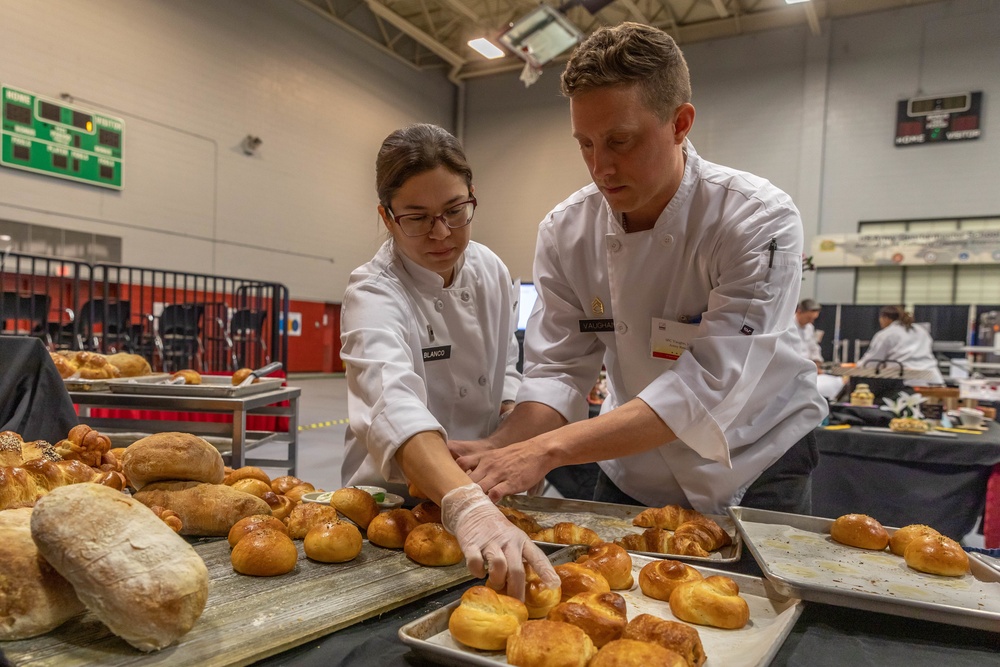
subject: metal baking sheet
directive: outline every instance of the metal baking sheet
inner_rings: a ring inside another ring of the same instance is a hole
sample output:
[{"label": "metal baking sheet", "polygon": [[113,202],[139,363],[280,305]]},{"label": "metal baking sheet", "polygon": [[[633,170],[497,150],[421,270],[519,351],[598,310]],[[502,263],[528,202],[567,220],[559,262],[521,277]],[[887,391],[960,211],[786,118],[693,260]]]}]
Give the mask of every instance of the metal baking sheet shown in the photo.
[{"label": "metal baking sheet", "polygon": [[201,375],[202,385],[177,384],[161,384],[162,377],[158,380],[151,380],[147,377],[135,378],[120,378],[106,381],[112,393],[119,393],[191,397],[230,398],[242,397],[280,389],[284,380],[279,378],[262,378],[259,382],[241,387],[233,386],[230,376]]},{"label": "metal baking sheet", "polygon": [[[632,524],[632,519],[646,507],[570,499],[516,495],[503,498],[500,504],[522,511],[532,516],[546,528],[560,522],[570,522],[593,530],[605,541],[610,542],[630,534],[642,533],[645,529]],[[731,536],[732,544],[710,554],[707,558],[701,557],[638,551],[629,552],[659,558],[668,556],[672,559],[704,563],[726,563],[738,561],[742,553],[742,541],[730,516],[705,515],[718,523]]]},{"label": "metal baking sheet", "polygon": [[[970,558],[971,573],[961,577],[946,577],[922,573],[908,567],[902,558],[887,551],[878,552],[850,547],[833,541],[829,535],[830,519],[737,507],[728,509],[748,547],[767,578],[781,593],[806,600],[992,631],[1000,631],[1000,573],[977,559]],[[887,527],[890,534],[896,529]]]},{"label": "metal baking sheet", "polygon": [[67,391],[90,392],[103,392],[109,390],[109,379],[90,380],[70,377],[64,379],[64,385]]},{"label": "metal baking sheet", "polygon": [[[802,611],[801,600],[780,595],[761,578],[694,565],[704,575],[721,574],[730,577],[740,586],[740,593],[750,606],[750,622],[740,630],[728,630],[696,626],[707,656],[704,667],[763,667],[769,664],[785,640]],[[448,620],[459,600],[400,627],[399,638],[417,652],[437,663],[460,667],[473,666],[494,667],[498,664],[507,664],[504,651],[480,651],[455,642],[448,630]],[[637,585],[639,572],[644,565],[658,559],[633,554],[633,576],[636,582],[630,590],[618,591],[626,600],[627,614],[630,619],[644,613],[676,621],[667,602],[645,597]],[[586,547],[576,546],[561,549],[549,557],[554,564],[572,561],[586,551]]]}]

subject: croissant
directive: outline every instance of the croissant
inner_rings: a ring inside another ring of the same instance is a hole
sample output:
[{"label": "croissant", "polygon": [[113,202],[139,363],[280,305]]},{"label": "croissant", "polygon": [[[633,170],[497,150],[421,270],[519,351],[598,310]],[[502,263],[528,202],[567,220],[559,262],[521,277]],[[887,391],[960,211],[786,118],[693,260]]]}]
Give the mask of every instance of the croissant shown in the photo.
[{"label": "croissant", "polygon": [[575,544],[583,544],[592,546],[601,542],[601,538],[593,530],[568,522],[556,523],[553,527],[544,529],[530,535],[532,540],[537,541],[570,545]]},{"label": "croissant", "polygon": [[519,510],[503,506],[498,506],[498,508],[511,523],[529,535],[543,530],[541,525],[531,516]]},{"label": "croissant", "polygon": [[636,551],[658,553],[671,553],[672,543],[672,536],[668,531],[658,528],[649,528],[641,534],[633,534],[627,535],[614,542],[629,551]]},{"label": "croissant", "polygon": [[65,460],[79,460],[92,467],[99,467],[103,463],[116,461],[112,457],[111,461],[105,461],[105,454],[110,453],[111,443],[109,438],[94,430],[86,424],[80,424],[70,430],[67,438],[55,444],[56,452]]},{"label": "croissant", "polygon": [[0,467],[0,509],[34,506],[35,502],[56,487],[85,482],[94,482],[120,490],[124,487],[124,479],[119,473],[98,471],[80,461],[72,460],[55,462],[39,459],[25,462],[22,466],[10,467]]},{"label": "croissant", "polygon": [[692,509],[684,508],[678,505],[669,505],[662,507],[646,508],[633,519],[633,525],[641,527],[651,527],[672,530],[689,521],[701,518],[702,514]]},{"label": "croissant", "polygon": [[708,557],[710,552],[731,544],[731,538],[717,523],[705,516],[697,520],[684,523],[675,530],[673,535],[672,548],[668,553],[693,556]]}]

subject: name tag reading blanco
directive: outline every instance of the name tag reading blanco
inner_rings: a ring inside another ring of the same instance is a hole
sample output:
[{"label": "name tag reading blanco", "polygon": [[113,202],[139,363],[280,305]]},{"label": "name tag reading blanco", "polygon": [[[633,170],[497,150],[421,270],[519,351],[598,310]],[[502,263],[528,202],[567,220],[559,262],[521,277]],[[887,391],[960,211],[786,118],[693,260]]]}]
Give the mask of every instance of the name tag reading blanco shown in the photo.
[{"label": "name tag reading blanco", "polygon": [[609,318],[610,319],[591,319],[579,320],[580,332],[585,333],[614,332],[615,330],[614,320]]},{"label": "name tag reading blanco", "polygon": [[425,362],[449,359],[451,355],[451,345],[447,345],[443,346],[422,349],[422,357]]},{"label": "name tag reading blanco", "polygon": [[658,318],[652,318],[651,323],[650,354],[651,358],[666,361],[670,365],[689,349],[690,342],[698,331],[698,325],[692,324],[686,324]]}]

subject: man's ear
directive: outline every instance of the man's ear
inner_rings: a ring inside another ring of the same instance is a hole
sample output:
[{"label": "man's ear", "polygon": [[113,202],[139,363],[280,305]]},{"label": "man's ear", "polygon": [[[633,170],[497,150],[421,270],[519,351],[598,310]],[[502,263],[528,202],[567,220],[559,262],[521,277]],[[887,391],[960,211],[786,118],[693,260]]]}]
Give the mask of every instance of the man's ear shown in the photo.
[{"label": "man's ear", "polygon": [[693,127],[695,116],[695,109],[691,103],[683,103],[677,109],[674,116],[675,136],[675,140],[677,144],[682,144],[687,135]]}]

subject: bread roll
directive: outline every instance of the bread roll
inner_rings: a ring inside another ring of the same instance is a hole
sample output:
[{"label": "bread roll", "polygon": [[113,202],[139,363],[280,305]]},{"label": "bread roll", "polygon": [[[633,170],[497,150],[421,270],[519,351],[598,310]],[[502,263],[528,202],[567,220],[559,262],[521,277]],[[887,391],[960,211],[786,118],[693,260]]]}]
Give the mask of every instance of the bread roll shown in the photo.
[{"label": "bread roll", "polygon": [[289,517],[296,504],[296,503],[286,496],[274,494],[273,499],[270,495],[263,498],[270,508],[273,516],[283,521]]},{"label": "bread roll", "polygon": [[629,551],[635,551],[664,554],[670,553],[672,548],[672,534],[665,529],[655,528],[649,528],[640,534],[633,534],[627,535],[614,542]]},{"label": "bread roll", "polygon": [[893,533],[889,540],[889,548],[892,553],[899,556],[903,556],[906,548],[913,539],[920,536],[941,534],[938,531],[926,525],[918,524],[912,524],[898,529]]},{"label": "bread roll", "polygon": [[271,482],[272,490],[279,495],[284,495],[291,489],[304,483],[303,480],[293,476],[282,476],[273,479]]},{"label": "bread roll", "polygon": [[176,533],[179,533],[183,527],[183,523],[179,516],[174,511],[158,506],[150,506],[150,510],[162,521]]},{"label": "bread roll", "polygon": [[145,486],[132,497],[148,507],[157,505],[173,511],[181,518],[183,525],[181,534],[196,536],[227,536],[233,525],[243,518],[257,514],[270,514],[270,507],[261,499],[223,485],[185,481],[181,482],[156,482]]},{"label": "bread roll", "polygon": [[371,494],[358,488],[347,487],[338,490],[333,493],[330,500],[330,504],[361,528],[366,530],[371,521],[379,512],[377,504]]},{"label": "bread roll", "polygon": [[303,539],[313,526],[328,522],[338,521],[339,517],[335,507],[318,503],[301,503],[293,508],[289,515],[287,523],[289,536],[294,539]]},{"label": "bread roll", "polygon": [[669,602],[671,610],[678,619],[692,623],[727,629],[740,629],[749,621],[749,607],[746,601],[739,596],[739,586],[731,579],[721,575],[714,575],[701,580],[682,584],[675,589],[671,595]]},{"label": "bread roll", "polygon": [[362,537],[360,532],[354,524],[342,521],[328,521],[311,527],[304,538],[304,549],[306,556],[313,560],[329,563],[337,563],[349,561],[355,558],[360,554],[362,547]]},{"label": "bread roll", "polygon": [[270,485],[258,479],[249,478],[245,478],[236,481],[229,486],[234,489],[264,499],[267,494],[273,495],[276,499],[276,496],[271,489]]},{"label": "bread roll", "polygon": [[[238,385],[251,375],[254,369],[246,368],[241,368],[234,373],[231,379],[231,383],[234,387]],[[261,378],[255,378],[251,384],[258,383]]]},{"label": "bread roll", "polygon": [[623,638],[655,643],[682,656],[690,667],[701,667],[707,659],[698,631],[690,625],[664,619],[648,614],[640,614],[631,620],[624,631]]},{"label": "bread roll", "polygon": [[425,500],[412,509],[413,517],[420,523],[442,523],[441,512],[441,508],[431,500]]},{"label": "bread roll", "polygon": [[104,355],[83,351],[75,352],[73,362],[77,369],[76,376],[82,379],[89,380],[111,379],[119,377],[119,373],[118,369],[109,363]]},{"label": "bread roll", "polygon": [[400,508],[381,513],[372,519],[367,528],[367,537],[371,543],[381,547],[395,549],[402,549],[409,534],[419,523],[410,510]]},{"label": "bread roll", "polygon": [[640,571],[639,578],[639,586],[645,596],[668,602],[672,591],[681,584],[703,579],[702,575],[694,568],[678,561],[668,560],[649,561]]},{"label": "bread roll", "polygon": [[837,518],[831,526],[830,531],[832,539],[842,544],[854,547],[879,551],[885,549],[889,542],[888,534],[881,524],[870,516],[859,514],[848,514]]},{"label": "bread roll", "polygon": [[55,353],[50,352],[50,356],[52,361],[60,375],[64,379],[71,377],[76,373],[77,367],[65,356]]},{"label": "bread roll", "polygon": [[508,664],[517,667],[586,667],[597,652],[597,648],[583,630],[571,624],[546,620],[531,620],[520,625],[508,639],[506,650],[506,657]]},{"label": "bread roll", "polygon": [[459,563],[463,560],[463,555],[457,539],[453,535],[446,531],[442,524],[434,523],[426,523],[415,526],[406,537],[403,548],[405,553],[409,558],[422,565],[435,567],[453,565]]},{"label": "bread roll", "polygon": [[957,577],[962,576],[969,572],[969,560],[967,554],[957,542],[945,536],[938,534],[918,536],[912,539],[905,549],[903,556],[905,561],[908,566],[921,572],[938,575]]},{"label": "bread roll", "polygon": [[287,533],[287,528],[283,522],[270,515],[262,515],[264,514],[246,517],[236,522],[230,530],[228,534],[228,542],[231,548],[234,548],[239,541],[251,532],[265,527],[269,527],[278,531]]},{"label": "bread roll", "polygon": [[149,363],[143,356],[123,352],[106,356],[107,362],[118,369],[120,377],[137,377],[150,375],[152,371]]},{"label": "bread roll", "polygon": [[631,639],[618,639],[604,646],[591,661],[587,667],[664,667],[688,667],[687,661],[680,655],[659,645]]},{"label": "bread roll", "polygon": [[551,527],[529,535],[531,539],[537,541],[570,545],[577,544],[594,545],[603,541],[593,530],[568,522],[560,522]]},{"label": "bread roll", "polygon": [[186,385],[198,385],[202,384],[202,379],[200,373],[192,369],[182,369],[171,374],[171,379],[183,378]]},{"label": "bread roll", "polygon": [[56,488],[67,485],[88,482],[94,482],[121,490],[120,478],[115,477],[116,473],[103,473],[78,460],[60,461],[55,462],[42,459],[35,459],[14,467],[0,467],[0,509],[8,509],[33,506],[37,500]]},{"label": "bread roll", "polygon": [[675,530],[681,525],[686,522],[703,518],[703,515],[695,510],[684,508],[678,505],[667,505],[669,506],[648,508],[639,513],[633,520],[633,525],[641,527]]},{"label": "bread roll", "polygon": [[453,638],[464,645],[487,651],[497,651],[506,648],[508,637],[513,634],[517,627],[528,620],[528,614],[524,604],[515,598],[500,594],[485,586],[473,586],[465,591],[458,606],[454,610],[449,618],[448,627]]},{"label": "bread roll", "polygon": [[531,566],[525,564],[525,582],[524,603],[528,611],[529,619],[545,618],[550,610],[561,602],[561,586],[550,588],[544,585],[540,577]]},{"label": "bread roll", "polygon": [[566,622],[581,628],[590,638],[595,646],[599,648],[612,641],[621,637],[627,622],[626,604],[624,599],[619,593],[608,592],[604,593],[581,593],[554,607],[547,616],[548,620]]},{"label": "bread roll", "polygon": [[3,571],[0,581],[0,641],[23,639],[43,634],[55,628],[85,609],[70,583],[54,570],[40,554],[31,536],[30,524],[32,507],[0,511],[0,561]]},{"label": "bread roll", "polygon": [[590,547],[586,554],[578,558],[577,562],[597,571],[604,576],[612,590],[629,590],[634,584],[632,572],[632,559],[625,549],[619,545],[605,542]]},{"label": "bread roll", "polygon": [[38,502],[31,519],[32,537],[43,557],[71,584],[86,607],[114,633],[142,651],[158,650],[172,643],[191,629],[203,611],[208,595],[208,573],[205,565],[194,549],[142,504],[115,490],[93,484],[81,484],[57,488]]},{"label": "bread roll", "polygon": [[318,490],[310,483],[304,482],[288,490],[284,495],[285,495],[295,502],[301,502],[304,495]]},{"label": "bread roll", "polygon": [[519,510],[500,505],[497,507],[511,523],[529,535],[536,533],[542,530],[542,526],[531,516]]},{"label": "bread roll", "polygon": [[122,464],[125,475],[134,488],[141,489],[148,484],[159,481],[189,481],[219,484],[224,480],[224,464],[219,451],[205,440],[192,434],[173,432],[166,432],[148,436],[137,441],[127,448],[123,457]]},{"label": "bread roll", "polygon": [[269,477],[261,468],[254,466],[244,466],[234,470],[226,475],[224,481],[225,485],[232,485],[236,482],[243,479],[257,479],[267,484],[270,491],[271,481]]},{"label": "bread roll", "polygon": [[55,451],[62,460],[79,460],[91,467],[98,468],[105,460],[104,455],[110,451],[111,443],[109,438],[85,424],[81,424],[72,428],[65,439],[55,444]]},{"label": "bread roll", "polygon": [[256,576],[275,576],[291,572],[295,567],[298,556],[297,549],[289,536],[285,533],[270,527],[264,527],[246,534],[236,545],[231,554],[231,562],[235,571],[241,574]]},{"label": "bread roll", "polygon": [[566,601],[578,594],[588,592],[610,592],[610,586],[604,576],[595,570],[578,563],[572,562],[558,565],[554,568],[561,581],[561,601]]}]

